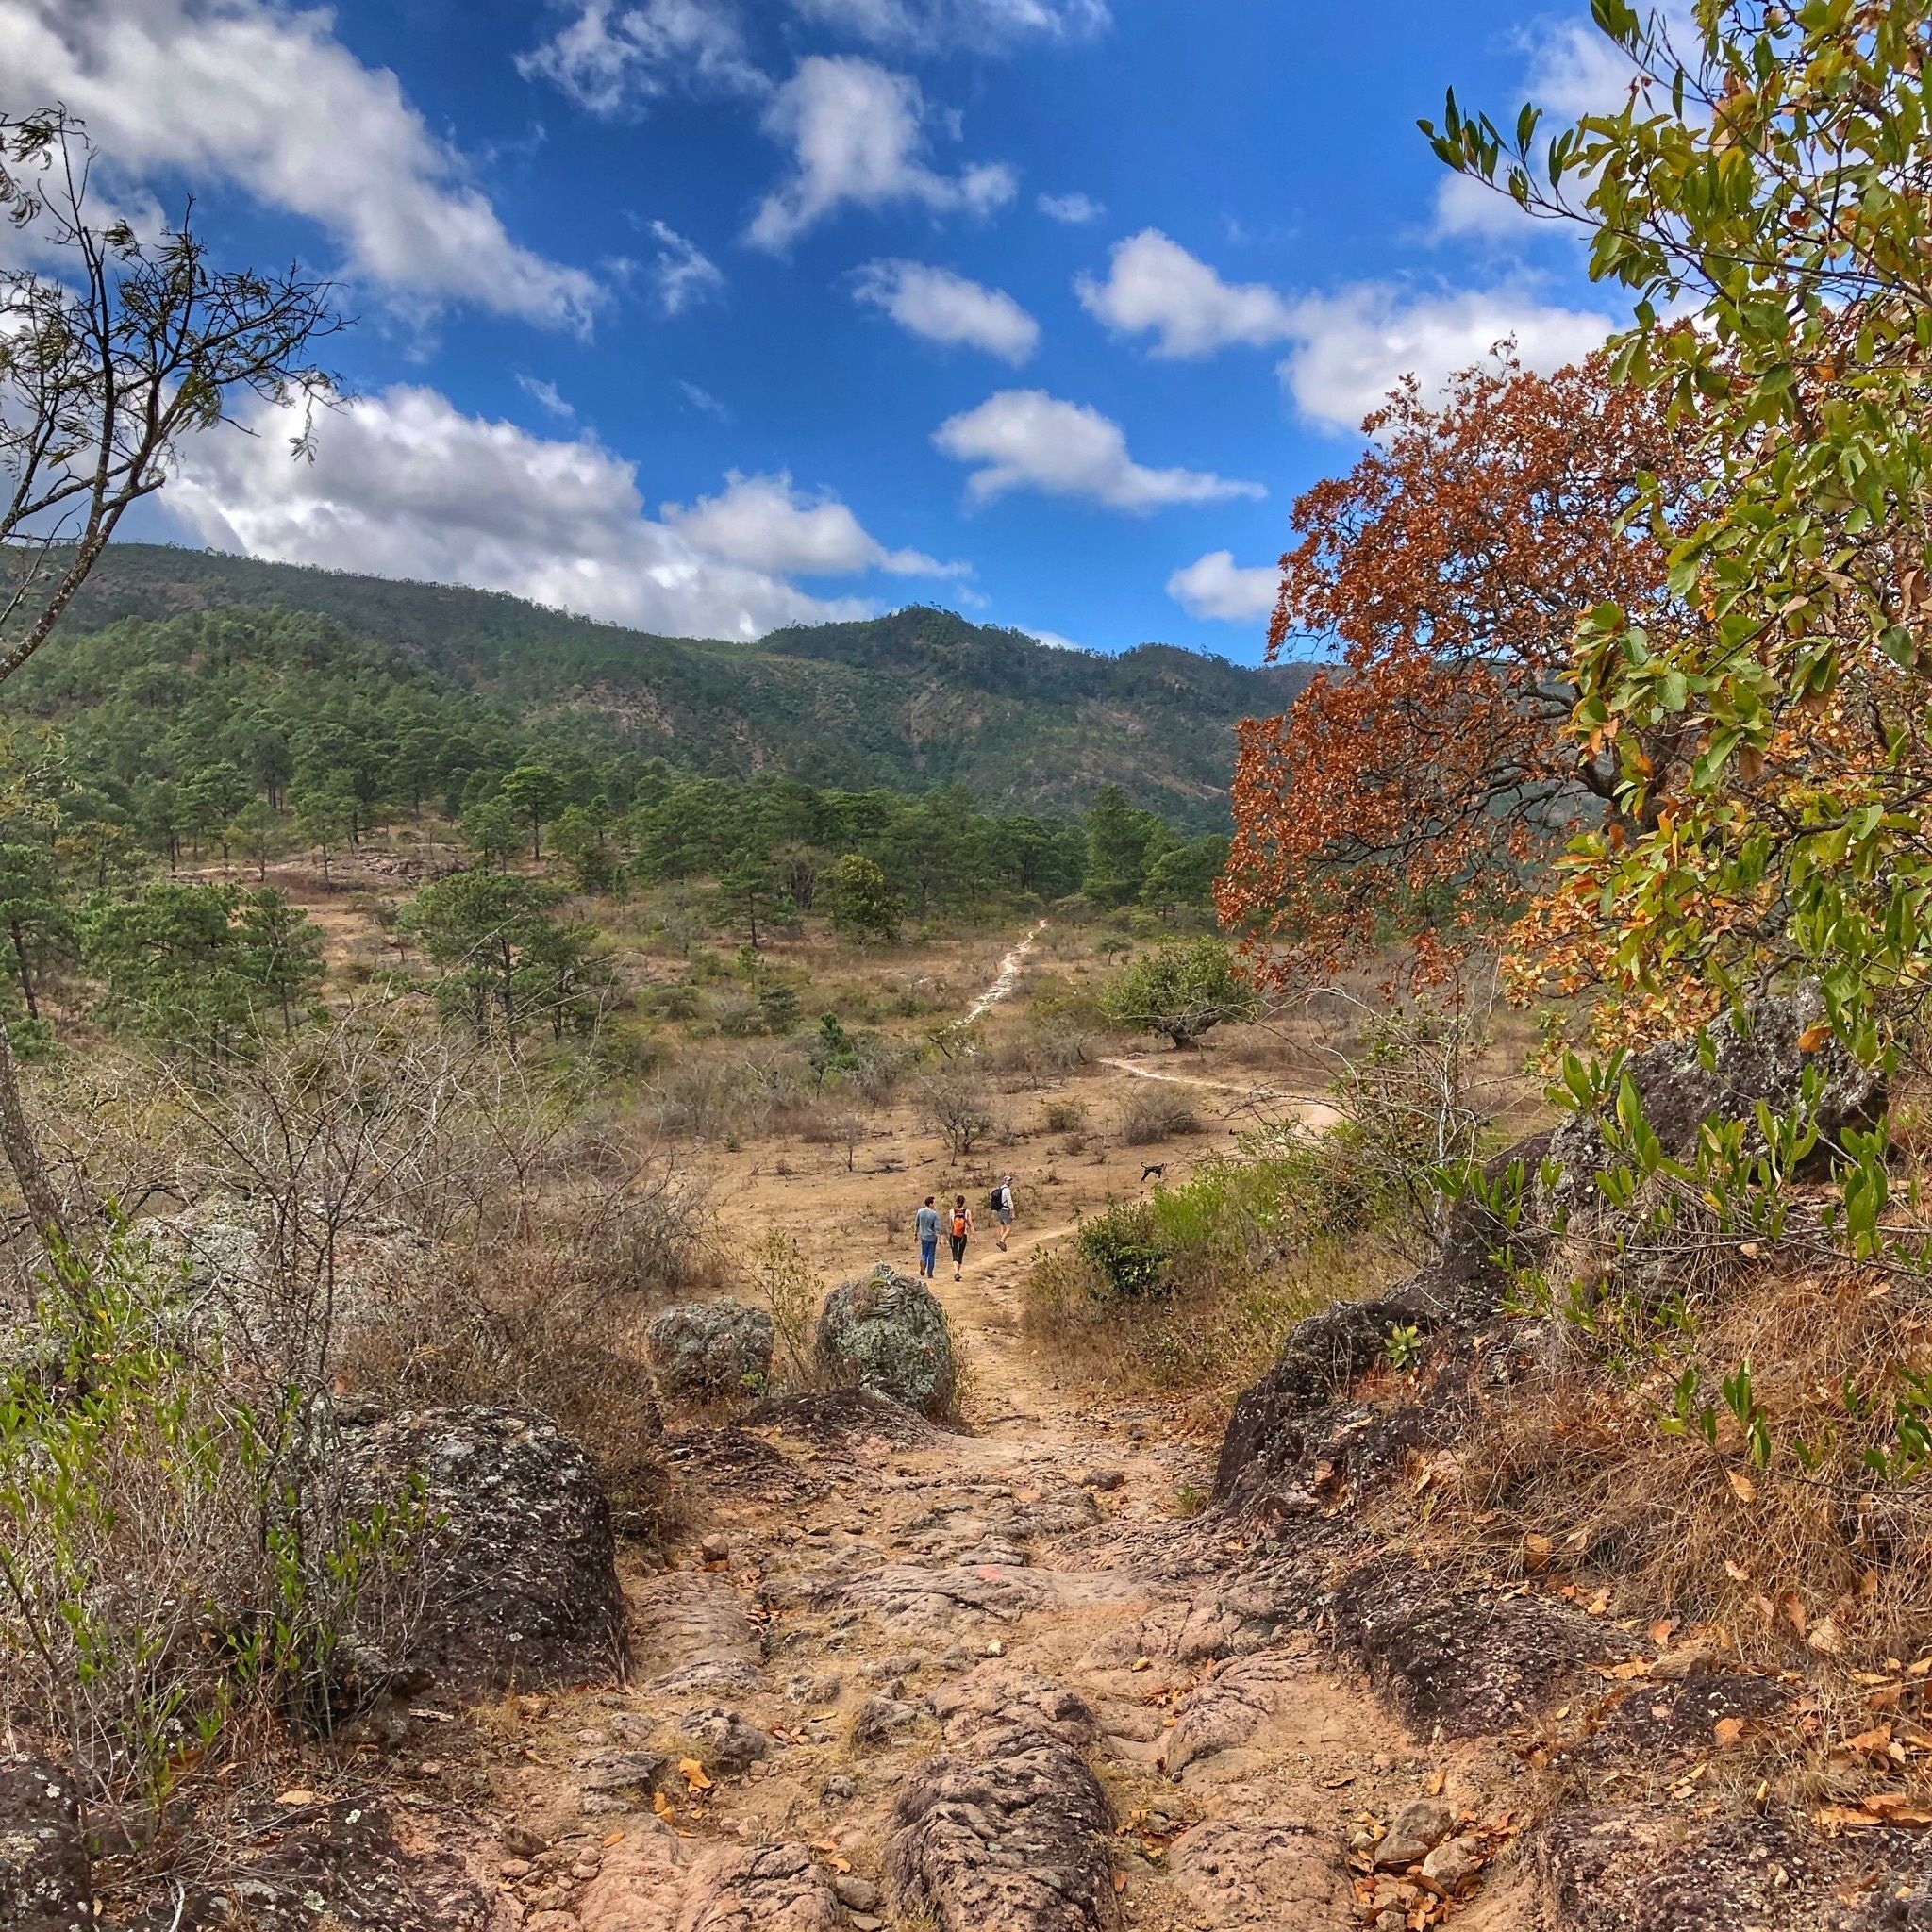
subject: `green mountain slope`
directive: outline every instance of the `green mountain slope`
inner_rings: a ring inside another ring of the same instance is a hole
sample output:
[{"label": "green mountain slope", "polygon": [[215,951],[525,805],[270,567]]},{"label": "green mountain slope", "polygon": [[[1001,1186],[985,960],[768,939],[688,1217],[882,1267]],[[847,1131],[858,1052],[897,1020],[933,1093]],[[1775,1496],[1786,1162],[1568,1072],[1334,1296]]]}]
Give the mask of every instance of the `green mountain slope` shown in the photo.
[{"label": "green mountain slope", "polygon": [[[919,791],[959,783],[994,807],[1075,811],[1109,781],[1177,824],[1203,829],[1224,825],[1237,720],[1280,709],[1309,675],[1305,666],[1262,672],[1155,643],[1109,658],[1052,649],[1019,632],[976,625],[945,611],[915,608],[873,620],[780,631],[755,644],[668,639],[570,616],[499,593],[327,572],[158,545],[119,544],[108,550],[62,624],[63,637],[78,637],[120,621],[251,608],[322,614],[358,636],[395,649],[447,686],[483,695],[528,720],[580,721],[590,737],[719,776],[775,770],[816,785]],[[78,695],[61,672],[62,636],[44,654],[53,660],[22,694],[42,712],[58,713]],[[89,652],[95,677],[108,668]]]}]

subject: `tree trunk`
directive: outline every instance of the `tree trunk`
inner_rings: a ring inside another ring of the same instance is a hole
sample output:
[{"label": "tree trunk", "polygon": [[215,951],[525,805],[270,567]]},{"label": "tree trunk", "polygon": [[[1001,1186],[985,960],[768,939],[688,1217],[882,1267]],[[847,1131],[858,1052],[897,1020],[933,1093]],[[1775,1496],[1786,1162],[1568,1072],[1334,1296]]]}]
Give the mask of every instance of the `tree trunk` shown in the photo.
[{"label": "tree trunk", "polygon": [[50,1253],[71,1252],[71,1246],[60,1203],[46,1171],[22,1103],[15,1061],[4,1018],[0,1016],[0,1141],[36,1231]]},{"label": "tree trunk", "polygon": [[25,1004],[28,1017],[37,1021],[39,1016],[29,966],[25,948],[22,928],[17,922],[11,925],[10,931]]}]

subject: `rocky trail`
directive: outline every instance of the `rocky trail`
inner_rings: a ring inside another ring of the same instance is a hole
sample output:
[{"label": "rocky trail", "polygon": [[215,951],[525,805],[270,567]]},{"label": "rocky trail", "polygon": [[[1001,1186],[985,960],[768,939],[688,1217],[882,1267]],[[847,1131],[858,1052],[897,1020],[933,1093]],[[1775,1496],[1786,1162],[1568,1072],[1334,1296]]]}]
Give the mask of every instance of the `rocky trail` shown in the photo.
[{"label": "rocky trail", "polygon": [[[943,1263],[935,1282],[967,1370],[960,1421],[945,1426],[858,1391],[795,1396],[671,1438],[696,1533],[671,1569],[624,1565],[632,1679],[625,1687],[513,1699],[515,1770],[495,1790],[508,1821],[479,1855],[502,1914],[538,1932],[1247,1932],[1277,1927],[1394,1932],[1456,1914],[1470,1932],[1530,1926],[1529,1885],[1508,1857],[1525,1774],[1513,1752],[1415,1734],[1359,1674],[1339,1668],[1311,1629],[1313,1593],[1240,1588],[1245,1533],[1191,1514],[1215,1479],[1204,1447],[1168,1440],[1153,1413],[1079,1403],[1020,1332],[1020,1286],[1035,1251],[1071,1233],[1071,1224],[1015,1229],[1007,1253],[982,1229],[959,1283]],[[1039,926],[1008,952],[968,1020],[1010,994]],[[1174,1077],[1325,1123],[1319,1102]],[[858,1277],[878,1257],[856,1245],[836,1272]]]},{"label": "rocky trail", "polygon": [[[1078,1407],[1017,1335],[1017,1285],[1033,1249],[1063,1229],[1016,1239],[1008,1254],[977,1241],[963,1283],[937,1283],[972,1369],[965,1426],[947,1429],[858,1394],[798,1397],[768,1407],[760,1422],[685,1434],[676,1444],[704,1534],[669,1571],[634,1566],[625,1577],[635,1681],[626,1689],[524,1699],[516,1707],[522,1757],[495,1880],[533,1932],[673,1932],[673,1928],[952,1932],[1391,1927],[1426,1922],[1508,1841],[1522,1772],[1510,1755],[1413,1736],[1367,1688],[1322,1658],[1314,1637],[1228,1585],[1240,1537],[1175,1512],[1212,1479],[1201,1449],[1166,1442],[1135,1412]],[[1457,1921],[1475,1932],[1530,1924],[1507,1861]]]},{"label": "rocky trail", "polygon": [[[1540,1374],[1538,1326],[1507,1318],[1496,1224],[1463,1208],[1425,1264],[1375,1300],[1338,1302],[1292,1328],[1274,1366],[1239,1400],[1216,1461],[1154,1412],[1082,1400],[1020,1330],[1020,1290],[1032,1254],[1066,1226],[1022,1228],[1005,1254],[982,1232],[960,1281],[937,1280],[962,1371],[955,1422],[848,1385],[675,1416],[660,1446],[684,1489],[684,1530],[611,1555],[610,1514],[581,1455],[547,1425],[492,1409],[371,1427],[375,1447],[429,1470],[455,1557],[432,1610],[431,1688],[358,1721],[338,1790],[284,1792],[220,1895],[249,1909],[175,1924],[367,1932],[1932,1932],[1932,1839],[1902,1792],[1834,1834],[1756,1781],[1816,1728],[1820,1687],[1798,1671],[1761,1668],[1568,1575],[1545,1539],[1540,1561],[1439,1560],[1404,1532],[1464,1470],[1474,1415]],[[1666,1044],[1633,1063],[1654,1118],[1679,1124],[1790,1091],[1806,1074],[1805,1014],[1766,1006],[1706,1064]],[[943,1324],[919,1286],[874,1268],[876,1242],[856,1227],[828,1258],[849,1277],[822,1313],[816,1347],[864,1324],[923,1324],[933,1414],[955,1386]],[[1874,1090],[1859,1069],[1833,1067],[1820,1107],[1835,1131],[1870,1112]],[[1511,1152],[1590,1174],[1591,1124],[1573,1122]],[[740,1304],[665,1313],[698,1330],[772,1324]],[[1391,1372],[1384,1344],[1397,1324],[1427,1350],[1420,1370]],[[1901,1676],[1882,1692],[1916,1711],[1924,1691]],[[465,1710],[469,1672],[493,1672]]]}]

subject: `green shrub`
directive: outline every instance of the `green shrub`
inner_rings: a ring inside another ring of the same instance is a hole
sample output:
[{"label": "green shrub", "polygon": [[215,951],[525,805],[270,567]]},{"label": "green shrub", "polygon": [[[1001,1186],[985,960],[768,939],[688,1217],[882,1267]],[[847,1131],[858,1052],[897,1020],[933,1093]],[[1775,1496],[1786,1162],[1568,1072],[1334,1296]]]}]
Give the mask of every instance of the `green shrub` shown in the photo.
[{"label": "green shrub", "polygon": [[352,1635],[399,1655],[392,1617],[407,1614],[407,1572],[422,1517],[406,1495],[359,1516],[343,1505],[341,1458],[330,1454],[326,1407],[230,1368],[218,1342],[193,1332],[180,1276],[154,1263],[143,1246],[124,1232],[85,1270],[68,1263],[49,1288],[28,1353],[0,1368],[0,1727],[60,1736],[91,1802],[109,1795],[153,1820],[190,1766],[214,1771],[244,1726],[258,1738],[260,1721],[325,1723],[347,1676],[343,1653]]},{"label": "green shrub", "polygon": [[1077,1239],[1078,1246],[1114,1294],[1132,1298],[1169,1291],[1173,1286],[1170,1272],[1173,1251],[1161,1237],[1152,1204],[1135,1203],[1116,1205],[1082,1224]]}]

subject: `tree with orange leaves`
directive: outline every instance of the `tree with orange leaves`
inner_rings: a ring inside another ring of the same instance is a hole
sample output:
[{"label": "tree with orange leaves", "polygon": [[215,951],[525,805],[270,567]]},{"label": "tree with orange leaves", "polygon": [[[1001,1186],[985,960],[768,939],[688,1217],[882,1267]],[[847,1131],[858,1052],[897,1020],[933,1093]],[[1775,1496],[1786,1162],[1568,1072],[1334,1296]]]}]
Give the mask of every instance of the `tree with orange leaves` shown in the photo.
[{"label": "tree with orange leaves", "polygon": [[[1576,699],[1570,681],[1573,637],[1585,615],[1611,601],[1660,641],[1675,641],[1706,621],[1670,591],[1664,541],[1647,522],[1624,523],[1651,475],[1667,502],[1688,500],[1698,481],[1687,441],[1655,393],[1614,382],[1602,357],[1547,377],[1525,370],[1508,348],[1452,378],[1441,401],[1428,401],[1411,377],[1363,425],[1373,444],[1348,474],[1319,484],[1298,499],[1267,652],[1274,662],[1292,639],[1313,636],[1340,657],[1339,674],[1317,678],[1284,715],[1242,725],[1234,795],[1237,838],[1218,892],[1224,923],[1243,936],[1255,971],[1275,985],[1311,982],[1391,942],[1409,942],[1408,964],[1424,979],[1441,973],[1474,934],[1494,930],[1523,908],[1543,869],[1583,821],[1615,816],[1628,747],[1565,734]],[[1644,808],[1660,809],[1687,752],[1664,724],[1637,751],[1656,774]]]}]

